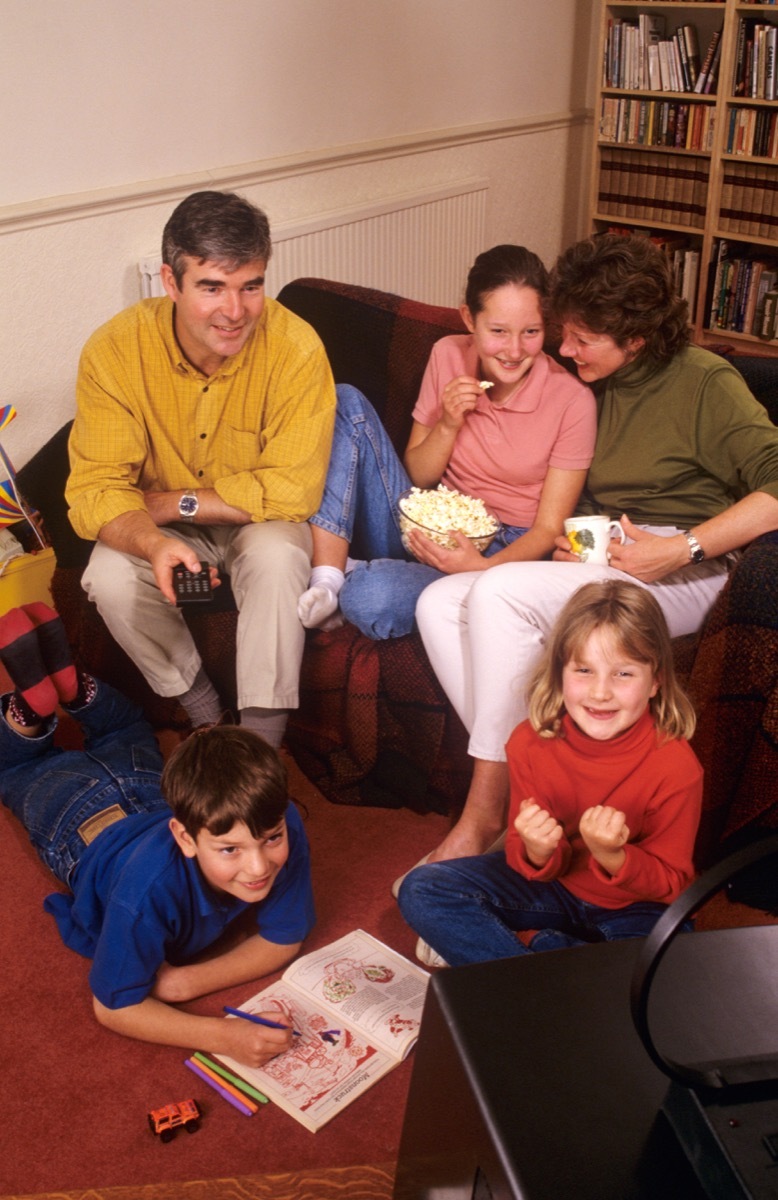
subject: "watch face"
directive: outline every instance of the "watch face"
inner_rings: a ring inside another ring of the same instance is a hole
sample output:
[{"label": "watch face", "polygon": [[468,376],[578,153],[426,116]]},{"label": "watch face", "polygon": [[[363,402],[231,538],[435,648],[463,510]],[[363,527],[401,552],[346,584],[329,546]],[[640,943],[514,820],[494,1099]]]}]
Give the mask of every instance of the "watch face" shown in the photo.
[{"label": "watch face", "polygon": [[189,495],[184,495],[179,502],[179,512],[181,516],[188,517],[192,517],[197,513],[199,505],[197,497]]}]

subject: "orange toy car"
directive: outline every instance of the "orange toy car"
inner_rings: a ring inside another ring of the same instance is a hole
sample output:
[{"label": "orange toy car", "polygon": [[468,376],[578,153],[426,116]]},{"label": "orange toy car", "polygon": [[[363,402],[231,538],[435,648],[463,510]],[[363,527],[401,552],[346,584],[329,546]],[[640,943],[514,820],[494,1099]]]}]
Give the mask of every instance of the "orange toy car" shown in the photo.
[{"label": "orange toy car", "polygon": [[197,1103],[194,1099],[188,1099],[180,1102],[169,1104],[148,1113],[148,1120],[152,1133],[159,1136],[161,1142],[168,1142],[173,1139],[177,1128],[182,1127],[186,1129],[189,1134],[198,1131],[201,1113]]}]

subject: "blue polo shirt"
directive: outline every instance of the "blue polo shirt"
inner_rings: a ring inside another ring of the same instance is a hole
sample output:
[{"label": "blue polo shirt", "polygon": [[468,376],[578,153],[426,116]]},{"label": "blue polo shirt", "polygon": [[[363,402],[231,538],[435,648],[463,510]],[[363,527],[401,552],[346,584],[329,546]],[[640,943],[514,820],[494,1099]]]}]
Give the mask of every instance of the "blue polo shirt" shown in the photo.
[{"label": "blue polo shirt", "polygon": [[65,945],[93,961],[89,979],[93,994],[106,1008],[115,1009],[139,1003],[151,992],[157,971],[164,961],[179,966],[214,943],[232,921],[249,907],[256,908],[258,930],[267,941],[286,946],[303,940],[315,921],[307,838],[297,808],[290,802],[285,813],[289,840],[289,856],[266,898],[253,905],[213,888],[204,878],[196,860],[182,855],[168,827],[172,812],[166,808],[148,813],[131,815],[104,829],[82,856],[72,883],[73,895],[54,894],[46,899],[44,907],[54,916]]}]

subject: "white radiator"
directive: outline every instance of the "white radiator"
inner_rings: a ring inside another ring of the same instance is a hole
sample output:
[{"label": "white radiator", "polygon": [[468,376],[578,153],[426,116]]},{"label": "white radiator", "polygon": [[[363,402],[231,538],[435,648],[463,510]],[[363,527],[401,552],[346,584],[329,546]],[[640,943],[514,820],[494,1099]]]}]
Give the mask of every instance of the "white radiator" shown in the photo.
[{"label": "white radiator", "polygon": [[[376,288],[433,304],[455,306],[461,302],[467,272],[476,255],[485,248],[488,183],[484,180],[472,181],[345,210],[293,225],[280,225],[272,229],[273,253],[268,274],[268,295],[275,296],[287,282],[299,277],[312,276]],[[140,260],[141,290],[142,297],[162,295],[159,255]]]}]

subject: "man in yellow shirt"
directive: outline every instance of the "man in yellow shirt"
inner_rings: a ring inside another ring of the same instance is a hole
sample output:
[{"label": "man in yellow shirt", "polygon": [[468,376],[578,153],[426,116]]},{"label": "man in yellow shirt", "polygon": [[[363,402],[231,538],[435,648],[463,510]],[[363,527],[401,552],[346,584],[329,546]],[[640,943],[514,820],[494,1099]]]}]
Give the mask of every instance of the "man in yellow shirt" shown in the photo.
[{"label": "man in yellow shirt", "polygon": [[79,536],[97,541],[82,582],[116,640],[136,663],[157,695],[179,698],[195,726],[218,721],[223,705],[207,675],[176,601],[171,578],[176,564],[197,572],[202,561],[229,575],[239,613],[236,672],[241,723],[259,732],[275,747],[281,742],[289,708],[296,708],[304,632],[295,609],[310,572],[310,531],[306,520],[319,507],[329,458],[335,407],[335,386],[323,346],[310,326],[263,293],[271,242],[266,214],[240,196],[212,191],[192,193],[173,212],[163,232],[161,277],[167,297],[144,300],[116,316],[93,334],[82,351],[77,384],[77,410],[70,441],[71,475],[66,489],[71,521]]}]

